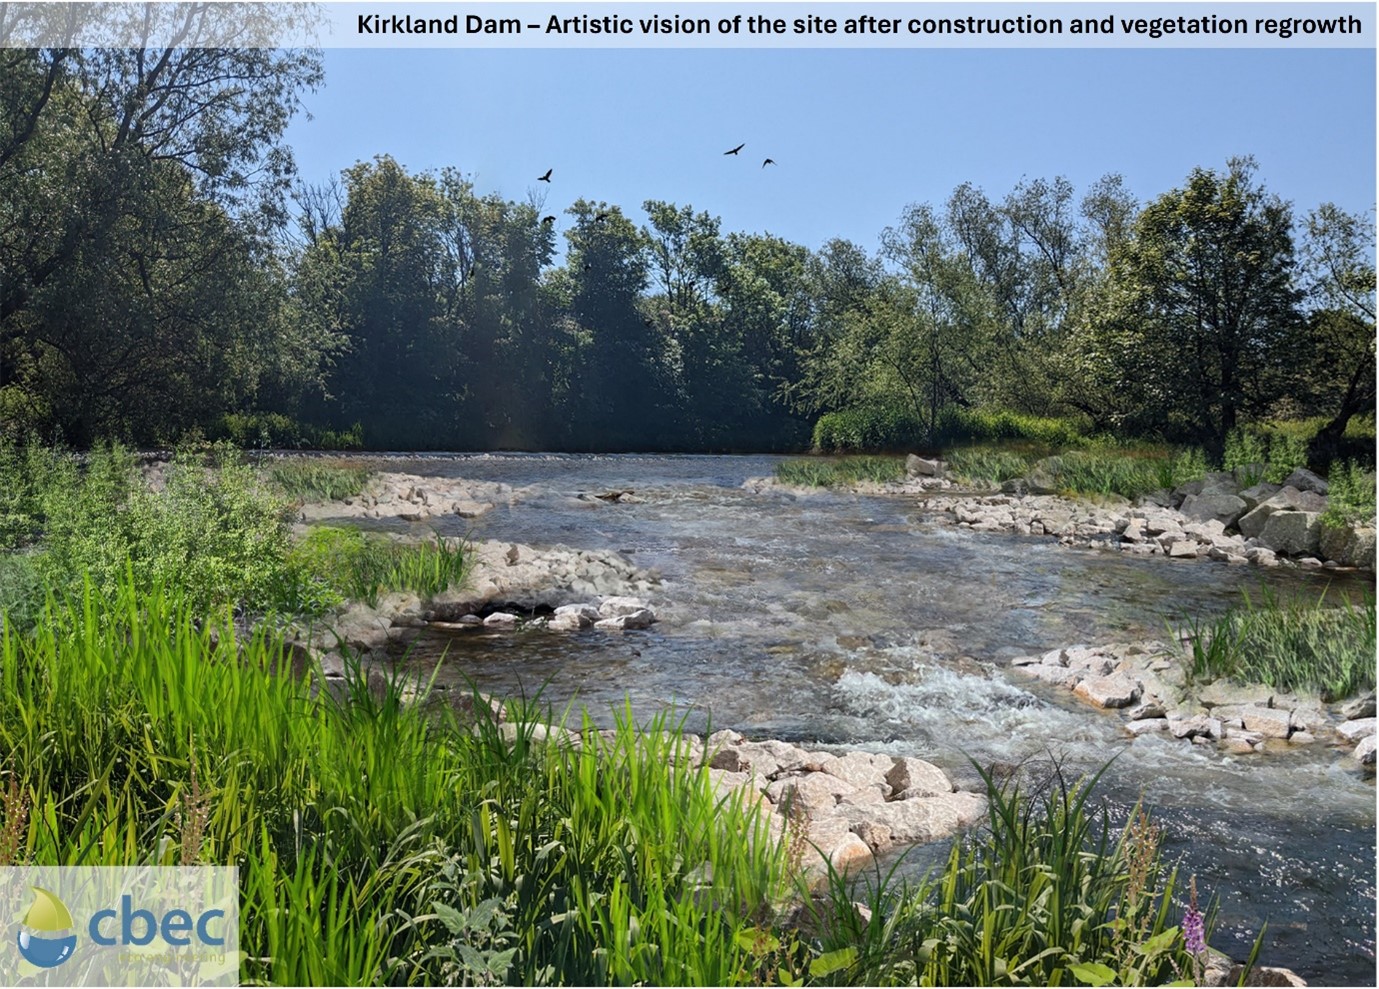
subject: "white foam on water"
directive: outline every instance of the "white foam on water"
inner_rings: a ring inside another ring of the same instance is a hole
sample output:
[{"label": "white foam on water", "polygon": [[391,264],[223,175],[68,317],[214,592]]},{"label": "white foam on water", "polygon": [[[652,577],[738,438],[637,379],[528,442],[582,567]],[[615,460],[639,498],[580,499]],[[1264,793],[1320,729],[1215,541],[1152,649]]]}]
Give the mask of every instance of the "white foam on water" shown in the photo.
[{"label": "white foam on water", "polygon": [[906,736],[968,753],[1010,761],[1056,752],[1076,758],[1103,751],[1111,733],[1091,719],[1051,706],[1033,694],[996,677],[980,677],[940,667],[924,667],[897,683],[870,671],[847,669],[834,687],[843,705],[853,715],[885,722],[897,748],[903,748]]}]

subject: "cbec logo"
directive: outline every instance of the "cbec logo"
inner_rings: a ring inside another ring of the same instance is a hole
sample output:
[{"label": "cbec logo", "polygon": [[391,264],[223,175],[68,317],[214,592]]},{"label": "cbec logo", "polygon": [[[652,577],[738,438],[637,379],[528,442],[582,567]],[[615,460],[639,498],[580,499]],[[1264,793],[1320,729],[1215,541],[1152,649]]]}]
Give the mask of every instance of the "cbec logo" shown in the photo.
[{"label": "cbec logo", "polygon": [[[195,917],[187,910],[171,909],[158,916],[151,910],[135,908],[132,897],[127,893],[121,896],[119,909],[102,909],[93,914],[87,929],[91,941],[103,947],[144,947],[159,938],[170,947],[186,947],[195,940],[209,947],[223,947],[225,943],[225,911],[217,909],[208,910]],[[17,940],[21,955],[34,966],[53,969],[68,960],[76,948],[75,922],[65,904],[54,893],[34,885],[35,899],[21,925]]]},{"label": "cbec logo", "polygon": [[70,959],[76,946],[75,923],[65,904],[53,892],[34,886],[35,898],[26,915],[18,933],[17,942],[20,953],[29,963],[42,968],[53,968]]}]

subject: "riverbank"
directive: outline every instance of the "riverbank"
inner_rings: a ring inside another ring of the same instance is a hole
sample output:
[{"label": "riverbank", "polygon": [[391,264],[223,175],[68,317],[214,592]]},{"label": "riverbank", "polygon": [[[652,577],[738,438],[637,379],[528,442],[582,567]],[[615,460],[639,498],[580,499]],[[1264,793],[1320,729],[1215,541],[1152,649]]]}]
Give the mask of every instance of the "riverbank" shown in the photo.
[{"label": "riverbank", "polygon": [[[1212,473],[1169,489],[1154,490],[1132,500],[1112,493],[1072,498],[1057,493],[1058,483],[1038,464],[1025,476],[1008,480],[994,493],[991,484],[974,484],[948,475],[944,462],[909,456],[904,480],[851,483],[846,488],[857,494],[912,497],[966,530],[1055,537],[1062,545],[1184,560],[1209,559],[1233,564],[1375,571],[1375,520],[1338,521],[1328,517],[1328,483],[1304,468],[1295,469],[1280,485],[1261,481],[1262,465]],[[752,491],[785,490],[801,495],[816,489],[771,478],[751,478],[743,486]]]}]

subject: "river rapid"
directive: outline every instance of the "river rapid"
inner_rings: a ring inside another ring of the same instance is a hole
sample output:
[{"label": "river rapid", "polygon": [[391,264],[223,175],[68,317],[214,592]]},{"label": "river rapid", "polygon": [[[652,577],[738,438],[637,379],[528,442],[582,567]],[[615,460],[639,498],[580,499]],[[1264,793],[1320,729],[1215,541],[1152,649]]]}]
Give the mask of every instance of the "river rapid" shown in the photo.
[{"label": "river rapid", "polygon": [[[754,737],[921,756],[970,779],[971,764],[1057,758],[1072,772],[1095,771],[1113,756],[1101,790],[1117,822],[1142,798],[1167,831],[1166,851],[1197,877],[1199,891],[1220,899],[1220,923],[1212,945],[1243,958],[1261,924],[1269,923],[1261,962],[1289,966],[1315,985],[1375,985],[1375,788],[1339,754],[1319,745],[1262,757],[1232,757],[1153,734],[1131,741],[1119,728],[1120,720],[1008,671],[1011,657],[1063,646],[1165,637],[1170,622],[1220,612],[1265,585],[1280,595],[1373,595],[1373,576],[1277,570],[1069,549],[1049,538],[960,531],[920,497],[743,489],[745,480],[774,474],[776,457],[486,454],[387,457],[385,470],[506,483],[525,491],[478,519],[444,518],[370,525],[552,546],[619,551],[664,581],[652,602],[661,621],[645,633],[424,632],[405,661],[447,680],[473,679],[486,692],[541,694],[558,709],[574,702],[604,724],[627,702],[639,719],[670,709],[692,730],[732,728]],[[632,490],[639,503],[580,500],[577,495]],[[917,869],[947,847],[910,856]]]}]

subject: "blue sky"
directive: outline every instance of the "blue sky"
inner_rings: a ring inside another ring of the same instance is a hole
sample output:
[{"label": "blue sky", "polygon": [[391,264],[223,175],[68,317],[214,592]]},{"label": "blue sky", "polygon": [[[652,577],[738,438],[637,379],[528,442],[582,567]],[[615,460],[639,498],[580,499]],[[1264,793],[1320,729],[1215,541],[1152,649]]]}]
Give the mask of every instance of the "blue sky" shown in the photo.
[{"label": "blue sky", "polygon": [[[1222,168],[1230,155],[1253,154],[1265,186],[1294,204],[1298,215],[1328,199],[1350,210],[1369,210],[1375,203],[1375,54],[1373,50],[1072,50],[742,51],[341,50],[327,50],[325,87],[305,100],[313,119],[296,118],[288,133],[303,180],[320,183],[360,159],[387,152],[414,172],[453,164],[472,176],[480,192],[524,200],[530,192],[545,195],[545,211],[558,214],[577,197],[614,202],[640,223],[644,199],[665,199],[719,216],[725,231],[771,232],[815,249],[836,235],[872,248],[909,202],[943,202],[957,184],[970,180],[998,200],[1023,178],[1068,176],[1081,194],[1101,174],[1119,171],[1142,202],[1180,184],[1194,166]],[[721,153],[744,141],[747,145],[736,159]],[[535,179],[553,167],[551,186]]]}]

